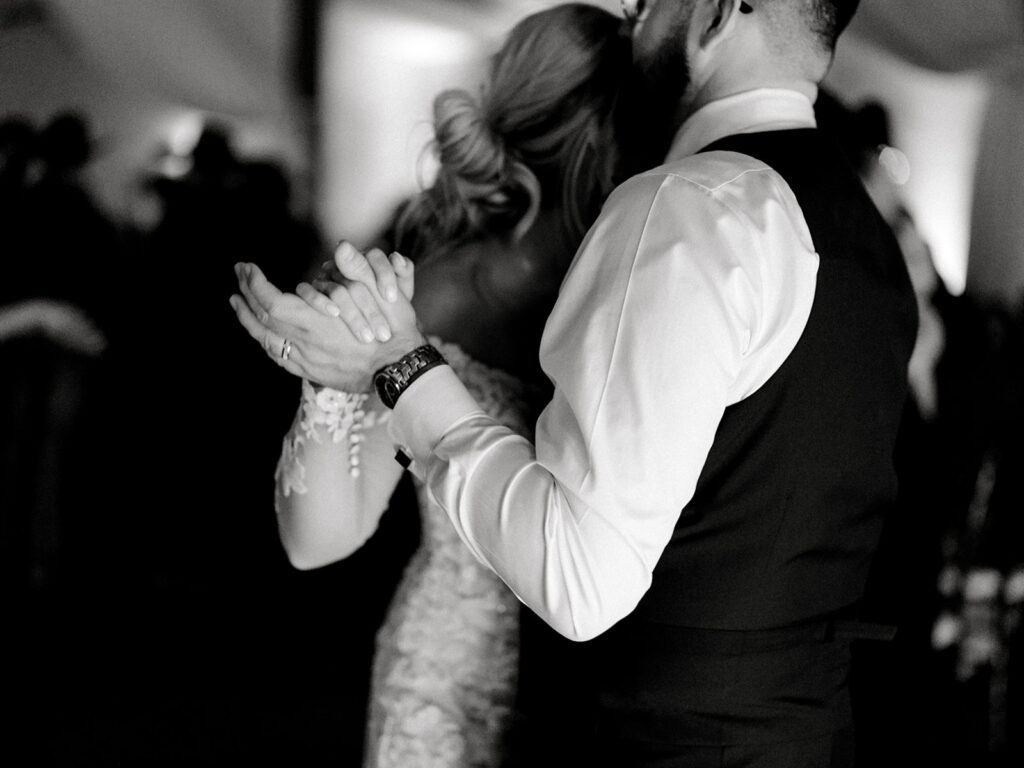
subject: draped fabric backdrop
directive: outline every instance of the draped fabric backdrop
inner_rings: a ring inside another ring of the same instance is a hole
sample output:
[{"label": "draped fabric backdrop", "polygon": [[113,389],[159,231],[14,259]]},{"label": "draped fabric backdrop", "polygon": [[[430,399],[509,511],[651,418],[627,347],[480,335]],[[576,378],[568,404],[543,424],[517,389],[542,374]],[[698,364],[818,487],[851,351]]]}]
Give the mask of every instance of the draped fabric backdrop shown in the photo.
[{"label": "draped fabric backdrop", "polygon": [[863,0],[849,35],[891,53],[916,66],[937,72],[959,74],[970,73],[985,80],[988,91],[978,118],[952,113],[936,113],[930,117],[936,123],[977,120],[980,128],[977,146],[973,148],[976,159],[975,171],[971,178],[973,197],[970,213],[969,257],[966,267],[966,287],[979,295],[1008,302],[1019,302],[1024,294],[1024,100],[1024,2],[1020,0]]},{"label": "draped fabric backdrop", "polygon": [[1019,70],[996,83],[990,100],[982,135],[976,177],[967,283],[978,294],[1011,303],[1020,303],[1024,289],[1024,75]]},{"label": "draped fabric backdrop", "polygon": [[154,157],[163,145],[187,152],[205,120],[229,126],[239,152],[278,157],[300,178],[308,169],[308,107],[297,98],[292,64],[298,2],[291,0],[5,0],[1,4],[33,4],[41,9],[35,22],[0,29],[0,116],[20,113],[43,125],[57,110],[75,109],[85,115],[99,141],[91,175],[95,188],[107,206],[121,213],[131,205],[132,183],[138,171],[152,166]]},{"label": "draped fabric backdrop", "polygon": [[126,89],[136,89],[204,110],[242,116],[282,119],[289,106],[287,90],[287,58],[291,21],[286,0],[64,0],[49,0],[49,5],[87,56]]}]

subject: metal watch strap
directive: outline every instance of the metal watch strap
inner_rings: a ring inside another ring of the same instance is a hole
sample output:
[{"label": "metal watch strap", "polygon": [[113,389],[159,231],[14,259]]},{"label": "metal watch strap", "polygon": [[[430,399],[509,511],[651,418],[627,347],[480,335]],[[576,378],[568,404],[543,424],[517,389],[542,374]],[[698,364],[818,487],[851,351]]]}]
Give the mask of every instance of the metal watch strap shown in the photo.
[{"label": "metal watch strap", "polygon": [[447,363],[442,354],[432,345],[427,344],[414,349],[395,362],[384,366],[374,374],[374,385],[383,404],[389,408],[394,408],[398,399],[411,384],[424,373],[433,368]]}]

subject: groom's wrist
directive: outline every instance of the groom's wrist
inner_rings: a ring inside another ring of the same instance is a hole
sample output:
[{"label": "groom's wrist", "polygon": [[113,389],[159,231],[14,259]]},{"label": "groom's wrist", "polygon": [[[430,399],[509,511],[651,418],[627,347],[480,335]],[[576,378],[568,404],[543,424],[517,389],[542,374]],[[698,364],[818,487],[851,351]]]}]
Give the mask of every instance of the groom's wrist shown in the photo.
[{"label": "groom's wrist", "polygon": [[437,349],[430,345],[422,335],[418,333],[388,344],[386,349],[382,348],[378,359],[387,361],[378,366],[373,375],[373,386],[380,400],[386,407],[393,409],[404,392],[423,374],[436,367],[446,363],[445,359]]},{"label": "groom's wrist", "polygon": [[392,411],[388,429],[391,438],[397,449],[396,460],[423,480],[431,456],[445,434],[449,432],[452,426],[474,413],[480,413],[480,407],[462,383],[450,365],[440,365],[429,370],[408,387]]}]

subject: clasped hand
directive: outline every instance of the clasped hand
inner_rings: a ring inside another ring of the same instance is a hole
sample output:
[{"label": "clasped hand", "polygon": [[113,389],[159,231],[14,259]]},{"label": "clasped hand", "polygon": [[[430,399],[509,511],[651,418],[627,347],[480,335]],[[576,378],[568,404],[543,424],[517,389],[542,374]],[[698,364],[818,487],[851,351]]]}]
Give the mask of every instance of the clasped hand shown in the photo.
[{"label": "clasped hand", "polygon": [[254,263],[235,264],[240,291],[229,300],[241,324],[275,362],[292,374],[346,392],[369,392],[373,373],[424,343],[411,302],[414,286],[413,265],[397,253],[388,257],[376,248],[364,255],[345,241],[336,248],[333,261],[326,262],[320,276],[314,283],[300,283],[293,294],[281,291],[269,281]]}]

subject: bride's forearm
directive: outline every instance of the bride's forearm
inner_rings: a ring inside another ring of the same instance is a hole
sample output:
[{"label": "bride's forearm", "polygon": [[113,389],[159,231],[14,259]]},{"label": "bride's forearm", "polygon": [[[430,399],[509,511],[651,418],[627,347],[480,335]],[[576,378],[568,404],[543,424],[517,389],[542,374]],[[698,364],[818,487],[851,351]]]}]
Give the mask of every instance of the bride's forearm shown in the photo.
[{"label": "bride's forearm", "polygon": [[357,408],[366,414],[352,419],[356,407],[347,402],[337,405],[321,398],[328,409],[327,413],[316,408],[306,389],[306,397],[284,442],[276,476],[275,500],[280,537],[292,564],[299,569],[316,568],[347,557],[359,548],[374,532],[401,474],[401,467],[394,461],[391,443],[380,417],[384,410],[378,402],[368,402]]}]

